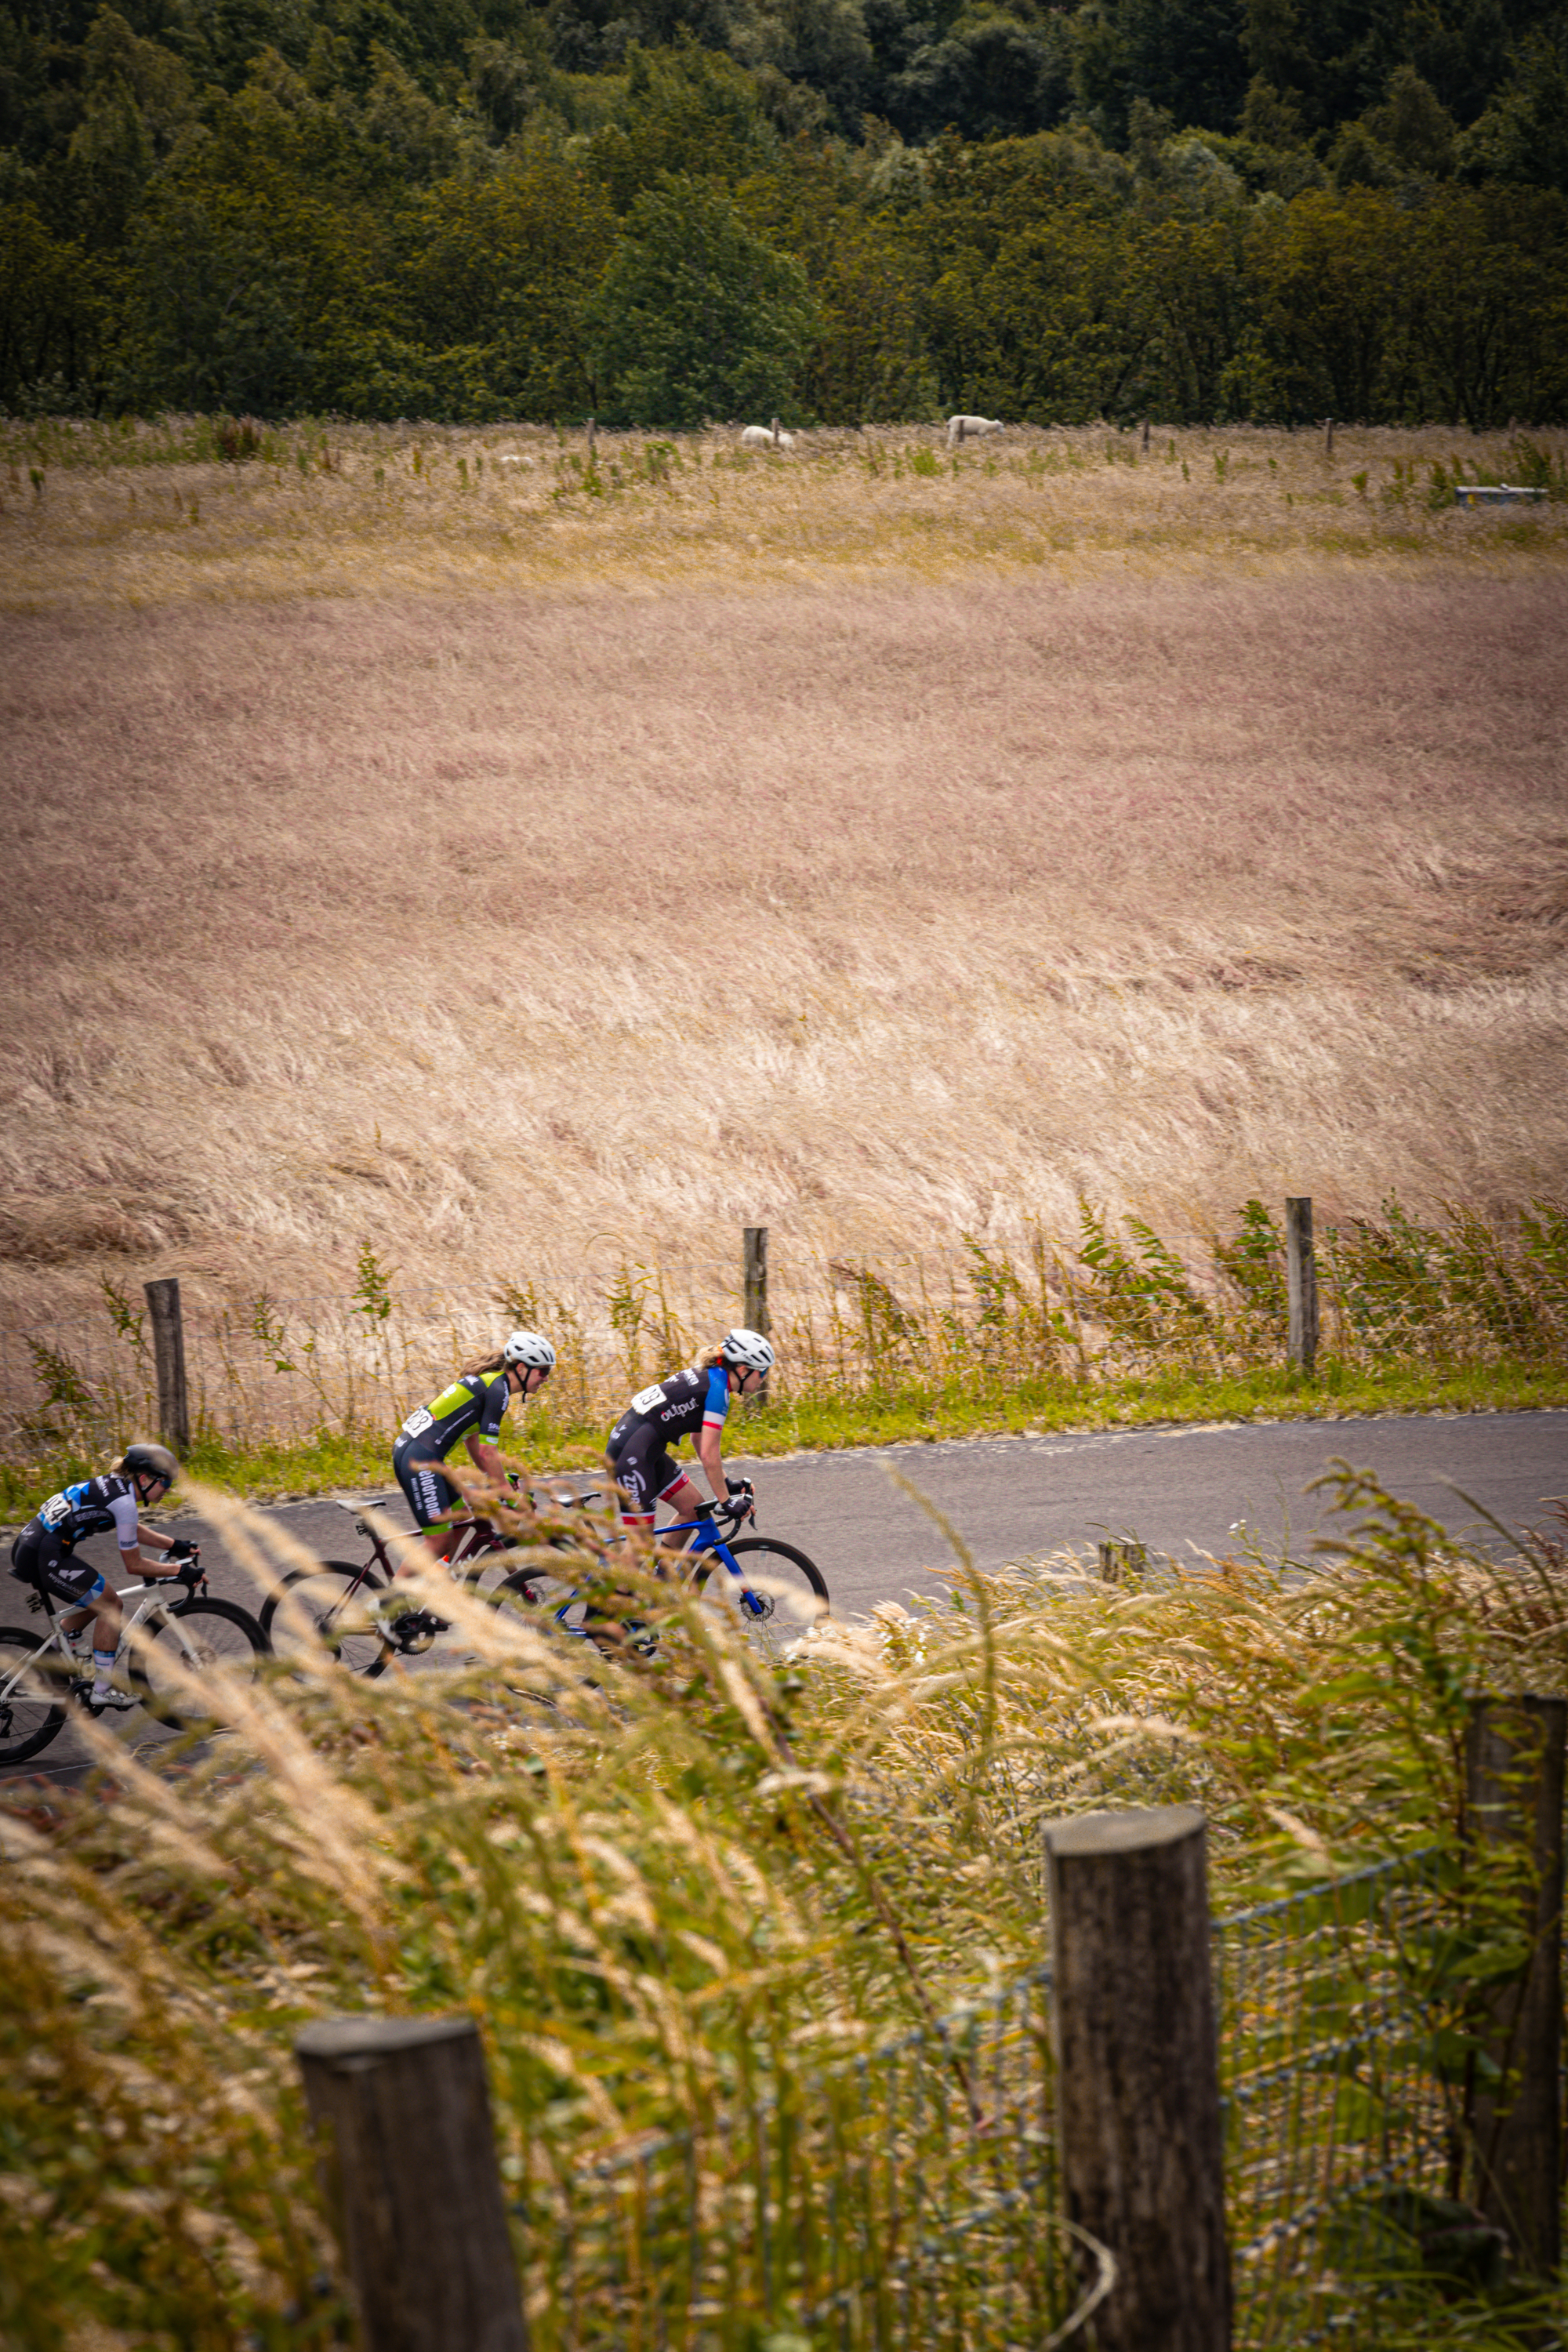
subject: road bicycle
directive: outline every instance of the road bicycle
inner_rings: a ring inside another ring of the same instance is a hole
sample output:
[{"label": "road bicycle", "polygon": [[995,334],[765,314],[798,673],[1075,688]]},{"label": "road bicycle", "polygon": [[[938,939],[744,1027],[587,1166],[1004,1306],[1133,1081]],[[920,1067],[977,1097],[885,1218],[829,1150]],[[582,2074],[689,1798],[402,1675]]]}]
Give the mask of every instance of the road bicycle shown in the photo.
[{"label": "road bicycle", "polygon": [[[648,1562],[656,1573],[679,1578],[705,1598],[734,1607],[742,1633],[753,1645],[776,1654],[806,1633],[829,1610],[828,1587],[818,1567],[798,1548],[773,1538],[736,1533],[741,1525],[754,1525],[755,1503],[749,1486],[692,1519],[659,1529],[660,1547]],[[499,1603],[514,1599],[533,1609],[547,1608],[563,1631],[609,1646],[626,1637],[635,1649],[649,1646],[644,1627],[616,1622],[580,1585],[564,1589],[542,1566],[529,1565],[501,1579],[493,1597]],[[690,1539],[679,1552],[663,1549],[669,1538],[684,1535]],[[572,1497],[577,1507],[587,1508],[599,1499],[598,1494]],[[626,1540],[622,1533],[608,1538],[610,1547]]]},{"label": "road bicycle", "polygon": [[[396,1566],[384,1537],[363,1515],[363,1506],[340,1501],[340,1507],[352,1516],[355,1532],[370,1541],[370,1556],[359,1564],[329,1559],[285,1576],[268,1595],[260,1612],[259,1626],[269,1651],[286,1657],[302,1636],[323,1644],[350,1671],[370,1677],[381,1675],[395,1657],[416,1655],[430,1648],[445,1623],[427,1611],[410,1609],[403,1617],[382,1618],[375,1604],[394,1582]],[[497,1555],[515,1556],[516,1542],[479,1518],[454,1521],[448,1563],[453,1579],[485,1596],[496,1576]]]},{"label": "road bicycle", "polygon": [[[386,1538],[373,1528],[353,1504],[342,1504],[372,1547],[368,1559],[357,1563],[329,1559],[285,1577],[261,1610],[260,1624],[269,1647],[284,1655],[301,1633],[324,1644],[348,1670],[374,1678],[397,1658],[426,1651],[445,1626],[426,1610],[384,1621],[377,1605],[394,1580],[395,1567]],[[693,1540],[683,1552],[664,1556],[669,1569],[707,1591],[720,1569],[726,1572],[719,1591],[733,1602],[748,1637],[762,1646],[778,1650],[805,1633],[828,1606],[828,1590],[821,1572],[802,1550],[773,1538],[734,1534],[740,1524],[755,1517],[750,1493],[661,1535],[689,1534]],[[578,1580],[554,1577],[536,1563],[504,1573],[506,1558],[515,1556],[517,1542],[479,1518],[453,1522],[450,1574],[486,1601],[548,1611],[554,1624],[568,1634],[605,1643],[610,1622]],[[557,1509],[588,1510],[603,1503],[600,1488],[584,1493],[545,1490]],[[547,1538],[550,1549],[581,1558],[569,1534]],[[618,1531],[607,1538],[611,1547],[626,1541]]]},{"label": "road bicycle", "polygon": [[[210,1596],[195,1552],[174,1578],[121,1588],[121,1604],[139,1603],[123,1618],[115,1666],[149,1715],[166,1726],[181,1729],[208,1719],[191,1696],[188,1678],[221,1669],[253,1681],[267,1646],[260,1627],[249,1613],[234,1603]],[[16,1626],[0,1626],[0,1766],[21,1763],[40,1753],[59,1734],[72,1703],[89,1712],[95,1671],[91,1647],[96,1620],[72,1637],[60,1622],[75,1606],[37,1591],[28,1595],[28,1608],[50,1621],[44,1635]],[[173,1584],[184,1587],[184,1599],[171,1601],[167,1596]]]}]

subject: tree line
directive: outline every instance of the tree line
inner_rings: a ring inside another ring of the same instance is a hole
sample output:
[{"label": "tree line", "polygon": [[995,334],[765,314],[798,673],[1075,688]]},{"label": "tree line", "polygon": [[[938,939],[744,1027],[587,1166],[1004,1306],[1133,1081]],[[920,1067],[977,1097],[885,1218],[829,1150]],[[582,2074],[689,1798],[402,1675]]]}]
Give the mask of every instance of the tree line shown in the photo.
[{"label": "tree line", "polygon": [[885,422],[963,409],[1035,422],[1439,418],[1476,427],[1568,415],[1568,16],[1514,0],[1091,0],[1067,10],[1007,0],[124,0],[125,11],[66,0],[5,0],[0,10],[0,404],[15,413],[193,410],[482,422],[504,416],[676,425],[776,413],[790,422]]}]

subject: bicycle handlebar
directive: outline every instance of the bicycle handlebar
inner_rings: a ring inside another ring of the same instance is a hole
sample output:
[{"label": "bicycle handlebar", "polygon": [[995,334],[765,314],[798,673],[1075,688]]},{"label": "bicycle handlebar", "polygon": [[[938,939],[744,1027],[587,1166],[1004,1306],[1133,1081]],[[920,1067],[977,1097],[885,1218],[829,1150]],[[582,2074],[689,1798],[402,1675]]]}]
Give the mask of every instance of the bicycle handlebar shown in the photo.
[{"label": "bicycle handlebar", "polygon": [[701,1516],[732,1520],[737,1524],[754,1516],[756,1507],[754,1495],[748,1493],[744,1495],[729,1496],[722,1502],[715,1501]]}]

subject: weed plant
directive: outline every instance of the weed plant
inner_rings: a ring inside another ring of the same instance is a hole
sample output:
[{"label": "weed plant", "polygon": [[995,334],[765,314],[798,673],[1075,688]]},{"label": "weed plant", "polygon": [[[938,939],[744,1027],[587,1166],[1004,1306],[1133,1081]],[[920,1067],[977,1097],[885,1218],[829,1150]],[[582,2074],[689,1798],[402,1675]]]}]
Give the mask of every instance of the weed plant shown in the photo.
[{"label": "weed plant", "polygon": [[[1439,1223],[1420,1221],[1391,1197],[1377,1216],[1327,1226],[1319,1239],[1323,1350],[1311,1381],[1288,1365],[1284,1233],[1266,1203],[1248,1201],[1229,1227],[1180,1251],[1140,1218],[1116,1223],[1086,1202],[1072,1243],[1031,1229],[1024,1252],[970,1237],[957,1259],[934,1254],[892,1265],[841,1257],[805,1266],[781,1255],[772,1325],[782,1354],[767,1406],[748,1408],[739,1443],[752,1453],[1029,1427],[1549,1403],[1568,1393],[1568,1213],[1542,1200],[1506,1221],[1456,1204]],[[353,1291],[330,1313],[267,1296],[190,1318],[186,1346],[196,1401],[195,1472],[247,1492],[275,1494],[385,1483],[391,1435],[405,1413],[487,1342],[497,1316],[549,1330],[559,1348],[558,1370],[517,1436],[534,1468],[597,1465],[607,1426],[643,1383],[691,1359],[740,1308],[735,1298],[692,1297],[658,1265],[621,1261],[603,1286],[552,1296],[515,1282],[468,1300],[403,1299],[389,1272],[363,1246]],[[146,1322],[123,1287],[105,1279],[98,1319],[26,1342],[30,1387],[0,1470],[0,1507],[14,1518],[154,1423],[157,1390]]]},{"label": "weed plant", "polygon": [[[470,2011],[486,2038],[503,2172],[535,2231],[521,2242],[540,2341],[556,2342],[547,2226],[571,2188],[647,2132],[704,2135],[1040,1959],[1046,1948],[1041,1824],[1066,1811],[1194,1800],[1207,1811],[1215,1908],[1224,1912],[1385,1856],[1437,1848],[1453,1890],[1451,1929],[1426,1952],[1421,1992],[1458,2105],[1482,1984],[1516,1961],[1522,1890],[1514,1864],[1482,1862],[1464,1845],[1461,1735],[1474,1689],[1558,1691],[1568,1675],[1568,1555],[1549,1531],[1499,1568],[1346,1467],[1343,1549],[1324,1564],[1155,1565],[1136,1587],[1101,1587],[1049,1560],[984,1577],[957,1558],[946,1603],[820,1629],[781,1662],[750,1652],[728,1619],[585,1548],[576,1572],[601,1578],[608,1655],[542,1636],[537,1619],[439,1591],[471,1654],[466,1667],[358,1683],[301,1648],[264,1684],[222,1700],[232,1737],[169,1751],[150,1769],[95,1728],[105,1777],[83,1793],[14,1784],[0,1801],[5,2052],[0,2072],[0,2328],[44,2352],[93,2341],[297,2345],[331,2340],[340,2305],[289,2052],[299,2024],[323,2011]],[[1541,2307],[1446,2298],[1406,2278],[1378,2344],[1520,2345]],[[265,1580],[294,1561],[279,1529],[208,1494],[231,1543]],[[653,1658],[616,1651],[615,1617],[625,1609],[658,1630]],[[525,1560],[560,1528],[520,1515],[494,1496]],[[789,2312],[752,2303],[735,2323],[778,2325]]]}]

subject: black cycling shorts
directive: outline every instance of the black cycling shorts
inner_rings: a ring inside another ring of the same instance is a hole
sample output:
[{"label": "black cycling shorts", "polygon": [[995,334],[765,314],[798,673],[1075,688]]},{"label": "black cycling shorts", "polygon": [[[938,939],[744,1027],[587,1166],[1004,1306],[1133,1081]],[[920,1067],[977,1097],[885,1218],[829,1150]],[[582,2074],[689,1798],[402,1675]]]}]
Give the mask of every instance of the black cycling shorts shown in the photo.
[{"label": "black cycling shorts", "polygon": [[657,1422],[636,1423],[618,1452],[606,1452],[606,1462],[623,1493],[622,1514],[623,1517],[651,1518],[657,1504],[683,1481],[686,1473],[666,1448]]},{"label": "black cycling shorts", "polygon": [[417,1455],[418,1438],[404,1438],[395,1446],[393,1459],[394,1471],[418,1526],[424,1529],[439,1521],[461,1503],[459,1494],[437,1464]]},{"label": "black cycling shorts", "polygon": [[72,1552],[64,1549],[58,1534],[34,1522],[23,1529],[11,1546],[11,1574],[33,1585],[41,1592],[45,1590],[71,1606],[81,1606],[106,1590],[104,1576],[89,1563],[76,1560]]}]

